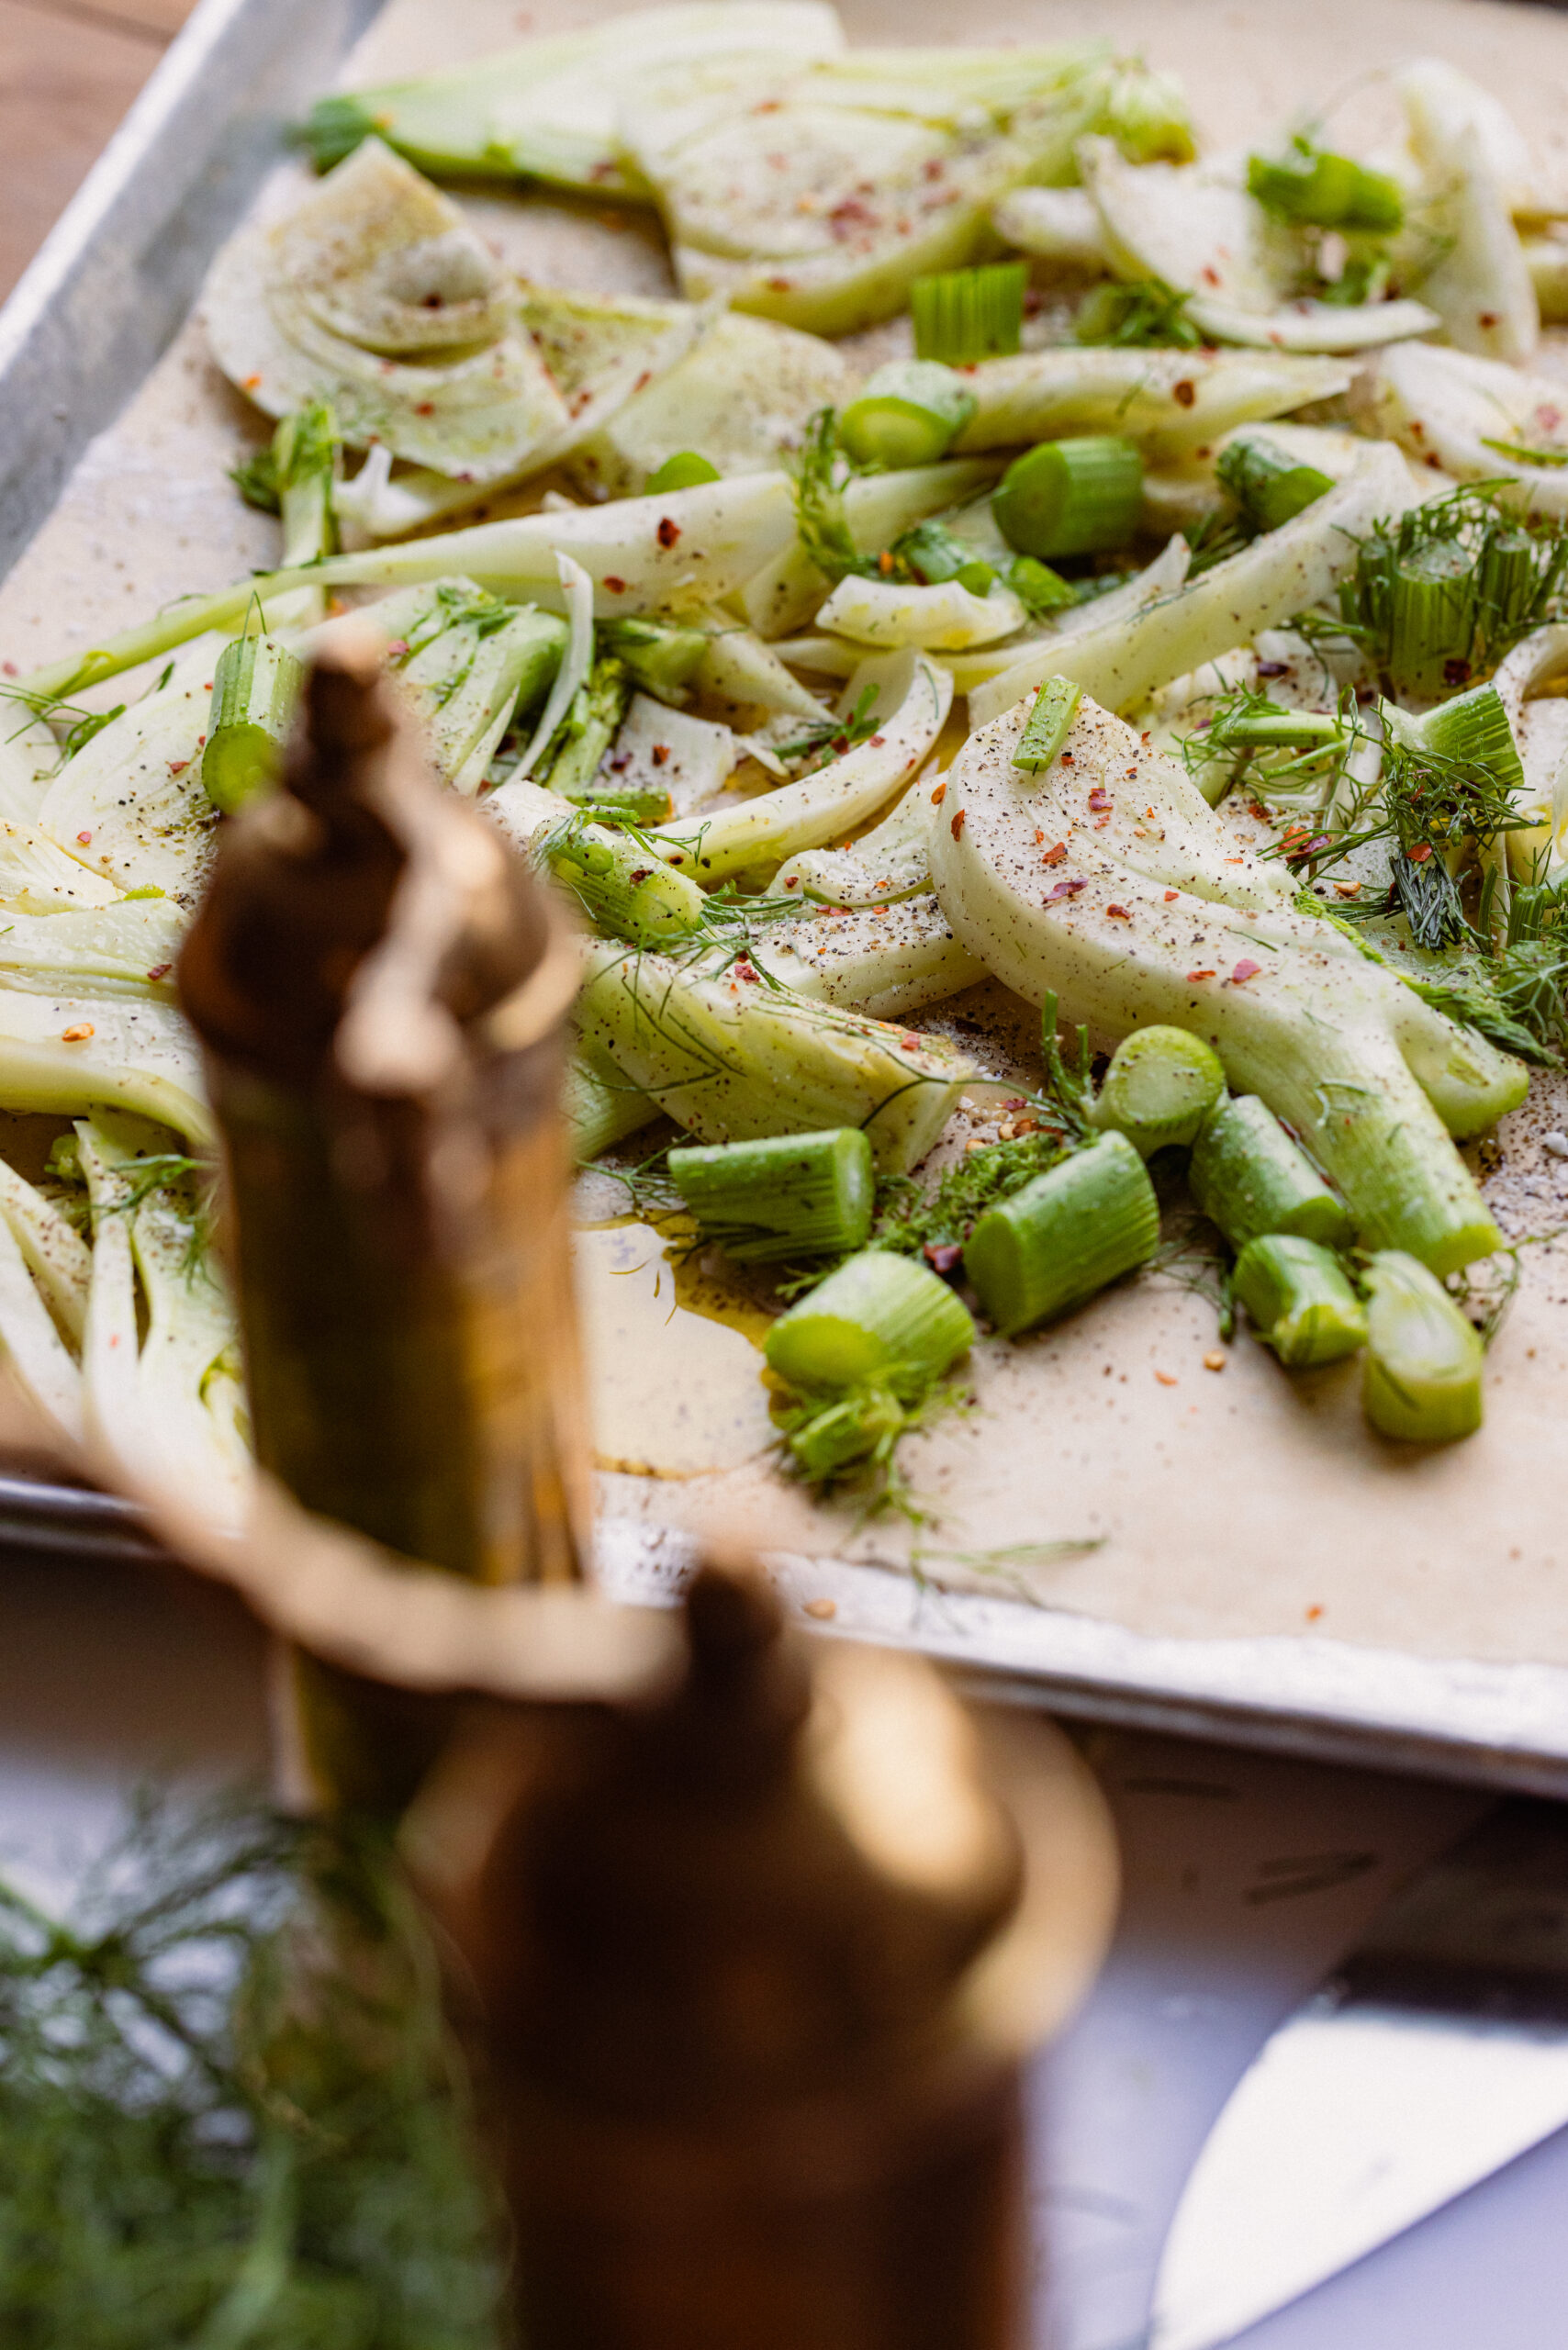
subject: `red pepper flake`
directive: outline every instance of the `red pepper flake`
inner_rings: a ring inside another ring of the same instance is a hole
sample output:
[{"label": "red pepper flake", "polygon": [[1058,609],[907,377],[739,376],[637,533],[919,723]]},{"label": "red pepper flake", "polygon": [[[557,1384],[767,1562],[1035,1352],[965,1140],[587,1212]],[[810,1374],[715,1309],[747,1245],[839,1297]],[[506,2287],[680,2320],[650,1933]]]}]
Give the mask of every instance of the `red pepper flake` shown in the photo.
[{"label": "red pepper flake", "polygon": [[914,1052],[922,1049],[923,1040],[919,1035],[913,1034],[905,1034],[901,1039],[901,1049],[906,1052]]},{"label": "red pepper flake", "polygon": [[1064,751],[1059,754],[1059,763],[1063,765],[1074,765],[1074,755],[1068,751]]},{"label": "red pepper flake", "polygon": [[927,1242],[924,1247],[923,1253],[933,1270],[942,1276],[951,1272],[958,1263],[963,1254],[961,1244]]},{"label": "red pepper flake", "polygon": [[1176,890],[1167,890],[1164,893],[1164,902],[1168,903],[1174,902],[1180,894]]},{"label": "red pepper flake", "polygon": [[796,888],[800,886],[800,876],[792,875],[785,878],[782,886],[786,889]]},{"label": "red pepper flake", "polygon": [[964,828],[967,811],[960,808],[950,820],[950,833],[955,841],[959,838]]},{"label": "red pepper flake", "polygon": [[1103,786],[1095,786],[1089,794],[1088,804],[1092,811],[1100,812],[1109,810],[1113,805]]},{"label": "red pepper flake", "polygon": [[736,977],[743,981],[754,984],[758,983],[758,973],[748,960],[742,958],[734,967]]},{"label": "red pepper flake", "polygon": [[867,747],[871,748],[883,747],[885,741],[885,737],[879,733],[869,738]]},{"label": "red pepper flake", "polygon": [[1478,314],[1478,324],[1483,330],[1490,330],[1495,328],[1499,322],[1499,314],[1493,311],[1483,311]]},{"label": "red pepper flake", "polygon": [[788,276],[772,276],[766,281],[768,289],[779,293],[787,293],[792,290],[792,282]]},{"label": "red pepper flake", "polygon": [[1313,1604],[1307,1607],[1305,1613],[1306,1621],[1315,1622],[1320,1619],[1326,1611],[1322,1604]]},{"label": "red pepper flake", "polygon": [[1105,911],[1108,917],[1130,922],[1133,918],[1128,910],[1119,904],[1112,903],[1106,906]]},{"label": "red pepper flake", "polygon": [[241,387],[248,392],[252,392],[260,386],[263,379],[259,373],[253,373],[243,378]]},{"label": "red pepper flake", "polygon": [[945,798],[946,788],[946,779],[938,783],[931,794],[931,805],[939,806]]},{"label": "red pepper flake", "polygon": [[188,759],[169,763],[169,770],[171,777],[177,776],[185,771],[191,763]]},{"label": "red pepper flake", "polygon": [[1180,1382],[1175,1375],[1156,1370],[1153,1374],[1157,1382],[1165,1387],[1175,1387]]},{"label": "red pepper flake", "polygon": [[660,546],[667,550],[676,544],[681,534],[679,526],[667,515],[659,520],[656,531],[656,536]]},{"label": "red pepper flake", "polygon": [[1076,895],[1087,888],[1087,882],[1081,879],[1070,879],[1057,882],[1047,895],[1050,901]]},{"label": "red pepper flake", "polygon": [[601,583],[608,593],[619,595],[626,591],[626,582],[621,577],[614,576],[607,576]]},{"label": "red pepper flake", "polygon": [[[1066,841],[1059,841],[1044,853],[1042,862],[1048,866],[1058,864],[1065,861],[1068,852]],[[1037,834],[1037,839],[1044,836]]]},{"label": "red pepper flake", "polygon": [[90,845],[93,837],[90,831],[84,830],[79,832],[76,837],[78,845],[85,846]]},{"label": "red pepper flake", "polygon": [[1172,396],[1179,406],[1189,408],[1194,405],[1196,397],[1196,386],[1191,379],[1182,378],[1172,386]]},{"label": "red pepper flake", "polygon": [[878,567],[880,574],[885,576],[891,575],[895,567],[895,560],[890,551],[885,549],[878,555]]},{"label": "red pepper flake", "polygon": [[661,767],[667,763],[672,755],[671,745],[656,744],[652,748],[652,763],[656,767]]},{"label": "red pepper flake", "polygon": [[146,975],[150,981],[156,982],[165,978],[173,968],[172,964],[165,962],[151,968]]},{"label": "red pepper flake", "polygon": [[435,412],[435,406],[433,402],[427,401],[416,405],[415,413],[426,417],[432,416]]},{"label": "red pepper flake", "polygon": [[74,1043],[92,1039],[95,1034],[95,1029],[92,1024],[81,1023],[69,1027],[62,1033],[62,1041]]},{"label": "red pepper flake", "polygon": [[640,867],[633,870],[628,878],[633,885],[640,884],[650,878],[653,868]]},{"label": "red pepper flake", "polygon": [[1189,971],[1186,976],[1189,982],[1195,982],[1212,979],[1216,976],[1215,970],[1209,968],[1201,968]]},{"label": "red pepper flake", "polygon": [[0,671],[8,677],[14,677],[18,674],[17,666],[12,661],[6,660],[0,663]]},{"label": "red pepper flake", "polygon": [[1261,968],[1256,961],[1244,957],[1235,966],[1231,978],[1231,983],[1238,986],[1244,984],[1259,973]]},{"label": "red pepper flake", "polygon": [[1433,853],[1428,844],[1418,844],[1409,851],[1410,861],[1418,864],[1428,861]]}]

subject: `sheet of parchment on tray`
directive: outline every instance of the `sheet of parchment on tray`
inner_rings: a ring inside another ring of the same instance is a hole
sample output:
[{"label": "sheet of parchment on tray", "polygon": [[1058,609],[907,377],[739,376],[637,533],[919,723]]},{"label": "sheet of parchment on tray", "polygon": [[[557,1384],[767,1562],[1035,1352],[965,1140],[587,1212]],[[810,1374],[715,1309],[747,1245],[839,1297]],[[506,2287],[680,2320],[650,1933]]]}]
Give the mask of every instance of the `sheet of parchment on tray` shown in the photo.
[{"label": "sheet of parchment on tray", "polygon": [[[1301,1632],[1386,1650],[1504,1662],[1568,1662],[1568,1534],[1560,1494],[1559,1429],[1568,1394],[1568,1241],[1526,1248],[1518,1303],[1488,1360],[1488,1426],[1466,1444],[1428,1453],[1385,1445],[1363,1427],[1355,1364],[1289,1381],[1250,1339],[1219,1349],[1213,1304],[1169,1274],[1145,1274],[1058,1326],[974,1357],[971,1410],[909,1442],[905,1466],[937,1522],[918,1529],[814,1505],[776,1473],[755,1317],[712,1292],[699,1263],[678,1273],[654,1230],[625,1222],[584,1236],[585,1298],[599,1375],[599,1435],[608,1510],[693,1529],[749,1517],[779,1548],[900,1563],[917,1549],[926,1575],[1159,1633],[1210,1639]],[[276,526],[241,505],[226,469],[263,437],[261,420],[217,374],[193,321],[114,427],[89,450],[58,509],[0,590],[0,656],[17,672],[94,639],[176,596],[220,585],[273,557]],[[982,27],[988,42],[1101,34],[1182,76],[1205,141],[1253,143],[1358,76],[1377,105],[1376,70],[1419,53],[1440,53],[1505,99],[1532,141],[1568,159],[1568,20],[1490,0],[1103,0],[1092,13],[1056,0],[999,0]],[[633,211],[586,201],[457,191],[513,266],[544,283],[658,294],[673,290],[657,234]],[[393,0],[344,73],[345,83],[382,80],[616,13],[610,6],[514,6],[510,0]],[[1568,1124],[1568,1083],[1538,1075],[1529,1102],[1482,1147],[1488,1200],[1510,1240],[1568,1226],[1568,1165],[1544,1145]],[[977,1058],[1006,1076],[1021,1009],[991,988],[932,1013],[932,1025],[963,1019]],[[940,41],[953,27],[933,5],[847,0],[841,13],[857,42]],[[607,1227],[627,1203],[599,1176],[585,1186],[584,1214]],[[303,185],[302,166],[286,165],[261,199],[274,213]],[[1568,335],[1548,332],[1537,366],[1568,379]],[[993,1107],[970,1130],[994,1132]]]}]

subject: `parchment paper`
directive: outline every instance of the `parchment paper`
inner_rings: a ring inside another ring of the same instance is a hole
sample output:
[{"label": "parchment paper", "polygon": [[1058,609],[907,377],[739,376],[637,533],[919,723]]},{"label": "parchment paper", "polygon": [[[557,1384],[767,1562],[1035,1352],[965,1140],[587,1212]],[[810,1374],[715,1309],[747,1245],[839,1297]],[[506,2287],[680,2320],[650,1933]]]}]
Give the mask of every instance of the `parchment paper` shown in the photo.
[{"label": "parchment paper", "polygon": [[[1216,1343],[1214,1308],[1165,1277],[1142,1277],[1058,1327],[1010,1347],[983,1345],[974,1363],[975,1408],[907,1447],[910,1477],[939,1518],[916,1533],[812,1506],[759,1457],[722,1472],[676,1478],[606,1473],[603,1502],[613,1513],[694,1528],[742,1519],[777,1547],[919,1566],[933,1578],[1037,1599],[1145,1632],[1207,1639],[1302,1632],[1412,1654],[1568,1663],[1568,1244],[1528,1248],[1519,1300],[1488,1361],[1488,1426],[1466,1445],[1429,1454],[1383,1443],[1361,1421],[1355,1365],[1290,1380],[1245,1337],[1217,1373],[1203,1367]],[[961,20],[918,0],[843,0],[851,37],[860,41],[1002,40],[1104,34],[1182,74],[1206,140],[1252,142],[1376,69],[1422,52],[1443,54],[1503,96],[1534,141],[1561,165],[1568,156],[1568,24],[1542,9],[1473,0],[1257,0],[1241,6],[1200,0],[1007,0]],[[0,589],[0,658],[20,671],[136,619],[171,597],[218,585],[274,556],[276,526],[241,507],[224,470],[264,428],[209,364],[194,324],[82,464],[54,516]],[[659,292],[669,284],[657,238],[626,211],[485,193],[471,200],[510,259],[543,281]],[[522,11],[507,0],[394,0],[344,73],[349,84],[457,61],[521,37],[617,13],[591,0],[560,0]],[[1568,1225],[1568,1165],[1542,1147],[1568,1120],[1568,1085],[1548,1078],[1486,1147],[1488,1198],[1510,1238]],[[634,1355],[650,1396],[681,1387],[680,1343],[616,1349],[612,1326],[603,1349]],[[981,1558],[1026,1544],[1096,1542],[1045,1563]],[[736,1393],[733,1419],[756,1431],[755,1398]],[[263,197],[269,209],[287,200],[287,173]],[[1543,363],[1568,375],[1561,337]],[[615,1201],[599,1187],[586,1203],[609,1214]],[[737,1387],[756,1374],[732,1348]],[[1387,106],[1374,84],[1356,103]]]}]

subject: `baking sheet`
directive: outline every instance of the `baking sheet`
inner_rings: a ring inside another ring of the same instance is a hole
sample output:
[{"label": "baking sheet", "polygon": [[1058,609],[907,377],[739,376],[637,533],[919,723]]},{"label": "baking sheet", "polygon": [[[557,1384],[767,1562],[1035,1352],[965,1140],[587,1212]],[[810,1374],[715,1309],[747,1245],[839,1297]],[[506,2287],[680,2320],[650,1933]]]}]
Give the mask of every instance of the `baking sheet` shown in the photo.
[{"label": "baking sheet", "polygon": [[[798,1560],[798,1589],[834,1606],[834,1627],[912,1640],[1092,1710],[1568,1786],[1568,1534],[1557,1492],[1557,1420],[1568,1390],[1568,1258],[1561,1244],[1530,1249],[1519,1303],[1491,1359],[1492,1419],[1481,1437],[1450,1452],[1417,1456],[1383,1445],[1361,1423],[1353,1368],[1288,1384],[1261,1348],[1243,1343],[1212,1373],[1213,1308],[1171,1281],[1142,1280],[1062,1327],[976,1358],[977,1409],[909,1448],[911,1482],[936,1505],[935,1528],[864,1528],[781,1485],[763,1459],[677,1478],[608,1473],[606,1566],[620,1588],[655,1596],[686,1555],[684,1535],[749,1525]],[[239,177],[261,164],[268,136],[223,145],[218,64],[248,58],[252,89],[290,90],[286,114],[308,84],[281,61],[343,37],[353,11],[296,8],[292,0],[206,0],[143,101],[144,122],[92,205],[82,205],[0,324],[6,443],[0,481],[16,479],[17,352],[33,367],[32,406],[67,409],[67,439],[95,420],[138,371],[123,340],[84,330],[80,288],[161,268],[159,241],[115,256],[161,184],[184,205],[149,321],[178,314],[204,241],[199,191],[211,185],[214,229],[234,218]],[[210,368],[196,328],[185,327],[116,422],[88,446],[61,501],[0,590],[0,655],[21,669],[271,556],[274,527],[216,490],[238,449],[259,437],[257,419]],[[1329,91],[1325,81],[1435,49],[1498,90],[1536,140],[1561,160],[1568,147],[1568,26],[1541,11],[1473,0],[1226,7],[1211,0],[1122,0],[1092,12],[1038,0],[987,11],[988,39],[1101,31],[1184,74],[1204,132],[1214,140],[1252,139]],[[485,194],[476,201],[490,232],[540,277],[655,291],[666,281],[656,241],[608,207]],[[350,78],[373,78],[475,54],[517,36],[519,10],[495,0],[394,0],[365,37]],[[1493,1202],[1511,1237],[1568,1223],[1568,1183],[1541,1138],[1568,1121],[1562,1087],[1538,1084],[1532,1103],[1502,1128]],[[853,36],[869,41],[919,39],[921,14],[868,1],[844,8]],[[614,9],[558,0],[548,24],[590,20]],[[650,1383],[668,1387],[673,1361],[648,1357]],[[0,1492],[0,1540],[12,1522]]]}]

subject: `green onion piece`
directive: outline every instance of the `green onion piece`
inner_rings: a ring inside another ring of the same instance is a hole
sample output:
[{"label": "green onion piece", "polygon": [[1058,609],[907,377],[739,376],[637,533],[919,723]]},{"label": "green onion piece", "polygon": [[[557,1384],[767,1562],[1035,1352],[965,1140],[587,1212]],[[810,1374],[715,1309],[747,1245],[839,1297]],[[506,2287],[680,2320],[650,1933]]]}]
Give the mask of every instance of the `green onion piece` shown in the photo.
[{"label": "green onion piece", "polygon": [[642,826],[661,823],[669,818],[674,805],[669,789],[656,782],[627,782],[610,776],[600,775],[594,779],[592,797],[571,801],[588,816],[610,822]]},{"label": "green onion piece", "polygon": [[964,1248],[964,1268],[988,1317],[1001,1334],[1010,1336],[1070,1311],[1151,1257],[1159,1245],[1159,1213],[1156,1198],[1141,1158],[1123,1135],[1110,1132],[1041,1175],[979,1218]]},{"label": "green onion piece", "polygon": [[704,631],[670,622],[637,618],[599,621],[595,625],[598,649],[621,660],[635,683],[664,703],[679,706],[689,699],[689,684],[709,651],[710,639]]},{"label": "green onion piece", "polygon": [[711,461],[696,452],[685,451],[672,453],[649,476],[644,485],[644,495],[663,495],[718,481],[721,477],[719,470]]},{"label": "green onion piece", "polygon": [[764,1349],[769,1369],[789,1385],[801,1391],[838,1390],[876,1380],[897,1391],[905,1384],[916,1392],[943,1372],[974,1343],[975,1326],[965,1304],[935,1272],[908,1257],[868,1248],[844,1264],[781,1316],[770,1331]]},{"label": "green onion piece", "polygon": [[877,370],[839,419],[839,443],[857,465],[898,469],[935,463],[945,456],[955,436],[976,412],[975,395],[952,368],[924,357],[912,362],[893,362]]},{"label": "green onion piece", "polygon": [[1488,615],[1489,633],[1505,639],[1535,618],[1540,583],[1541,543],[1526,530],[1499,528],[1486,534],[1477,575],[1478,601]]},{"label": "green onion piece", "polygon": [[1242,749],[1307,749],[1324,746],[1338,740],[1342,731],[1338,720],[1334,714],[1273,708],[1242,709],[1232,713],[1221,712],[1207,732],[1207,740],[1212,745]]},{"label": "green onion piece", "polygon": [[875,1178],[870,1144],[861,1129],[847,1127],[815,1133],[672,1149],[667,1157],[670,1178],[704,1233],[738,1261],[767,1261],[859,1250],[869,1238],[875,1195]]},{"label": "green onion piece", "polygon": [[1334,487],[1331,478],[1314,466],[1293,462],[1260,439],[1242,438],[1229,442],[1215,462],[1215,476],[1249,522],[1261,532],[1281,527]]},{"label": "green onion piece", "polygon": [[706,901],[700,886],[635,843],[632,837],[574,817],[538,845],[537,853],[559,880],[575,892],[593,925],[602,933],[646,946],[691,934],[701,925]]},{"label": "green onion piece", "polygon": [[535,770],[534,778],[570,800],[604,800],[608,795],[599,778],[599,768],[619,731],[631,698],[631,680],[624,663],[614,655],[596,659],[588,676],[574,696],[557,731]]},{"label": "green onion piece", "polygon": [[1232,1278],[1232,1292],[1245,1308],[1259,1337],[1271,1347],[1285,1368],[1307,1368],[1334,1361],[1357,1351],[1367,1340],[1366,1313],[1334,1254],[1308,1239],[1288,1235],[1269,1235],[1251,1240],[1240,1253]]},{"label": "green onion piece", "polygon": [[1368,1350],[1363,1371],[1362,1405],[1369,1422],[1385,1436],[1417,1442],[1450,1442],[1473,1433],[1482,1424],[1484,1349],[1480,1337],[1430,1270],[1402,1251],[1375,1254],[1368,1270]]},{"label": "green onion piece", "polygon": [[1475,557],[1456,538],[1432,539],[1392,564],[1388,583],[1389,675],[1400,695],[1428,697],[1441,693],[1454,682],[1455,666],[1460,682],[1467,673],[1476,608]]},{"label": "green onion piece", "polygon": [[1043,773],[1054,763],[1070,730],[1081,699],[1081,688],[1074,681],[1054,675],[1042,681],[1012,762],[1014,766],[1028,773]]},{"label": "green onion piece", "polygon": [[812,1483],[823,1483],[894,1442],[906,1424],[903,1406],[888,1388],[872,1385],[830,1404],[806,1416],[787,1438],[788,1448],[800,1472]]},{"label": "green onion piece", "polygon": [[1226,1092],[1225,1070],[1217,1054],[1206,1041],[1171,1025],[1151,1025],[1125,1038],[1112,1057],[1096,1104],[1096,1123],[1104,1130],[1121,1132],[1145,1158],[1161,1147],[1191,1146],[1204,1119]]},{"label": "green onion piece", "polygon": [[1013,462],[992,496],[992,514],[1003,536],[1017,552],[1040,558],[1093,553],[1126,546],[1136,535],[1141,516],[1143,474],[1138,451],[1131,442],[1111,435],[1091,435],[1044,442]]},{"label": "green onion piece", "polygon": [[304,669],[297,655],[269,636],[247,635],[230,642],[220,653],[215,669],[207,737],[202,756],[201,781],[209,800],[229,815],[274,782],[303,684]]},{"label": "green onion piece", "polygon": [[1504,790],[1522,790],[1527,779],[1505,705],[1495,685],[1489,682],[1456,696],[1427,713],[1418,723],[1425,748],[1438,755],[1463,765],[1485,768]]},{"label": "green onion piece", "polygon": [[992,566],[940,522],[933,520],[916,524],[895,542],[891,551],[924,584],[932,585],[954,579],[970,594],[985,596],[997,576]]},{"label": "green onion piece", "polygon": [[1006,574],[1006,584],[1032,615],[1036,617],[1067,609],[1080,600],[1076,588],[1034,556],[1015,556]]},{"label": "green onion piece", "polygon": [[1189,1169],[1189,1183],[1194,1202],[1238,1249],[1261,1235],[1284,1233],[1333,1246],[1350,1239],[1353,1229],[1347,1209],[1306,1156],[1259,1096],[1248,1095],[1220,1102],[1199,1127]]},{"label": "green onion piece", "polygon": [[1007,263],[916,277],[910,291],[915,348],[918,358],[960,367],[989,357],[1015,354],[1021,348],[1021,330],[1028,270],[1025,263]]},{"label": "green onion piece", "polygon": [[1388,175],[1368,170],[1347,157],[1314,147],[1308,140],[1297,137],[1286,157],[1275,161],[1255,154],[1249,159],[1248,191],[1268,210],[1292,222],[1354,232],[1390,234],[1399,229],[1404,221],[1404,199],[1398,182]]}]

